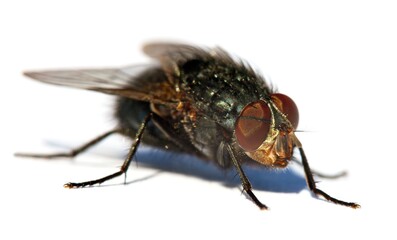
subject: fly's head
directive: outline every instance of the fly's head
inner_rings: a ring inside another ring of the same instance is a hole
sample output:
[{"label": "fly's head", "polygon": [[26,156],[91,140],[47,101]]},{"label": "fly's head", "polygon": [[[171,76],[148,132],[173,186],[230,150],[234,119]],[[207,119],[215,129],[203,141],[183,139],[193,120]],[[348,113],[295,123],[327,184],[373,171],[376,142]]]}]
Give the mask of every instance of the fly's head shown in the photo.
[{"label": "fly's head", "polygon": [[299,117],[298,108],[292,99],[285,95],[278,93],[272,95],[267,99],[263,99],[247,104],[240,113],[235,124],[235,135],[237,142],[249,157],[258,162],[267,166],[276,167],[283,167],[287,166],[288,162],[292,157],[293,153],[293,148],[301,145],[293,132],[298,127]]}]

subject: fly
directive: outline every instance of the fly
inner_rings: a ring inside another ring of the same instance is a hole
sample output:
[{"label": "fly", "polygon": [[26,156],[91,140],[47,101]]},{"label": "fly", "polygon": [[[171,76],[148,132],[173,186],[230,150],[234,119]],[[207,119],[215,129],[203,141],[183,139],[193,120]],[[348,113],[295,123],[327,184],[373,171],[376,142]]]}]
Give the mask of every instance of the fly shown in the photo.
[{"label": "fly", "polygon": [[122,68],[72,70],[29,72],[23,73],[28,77],[46,83],[100,92],[117,96],[117,102],[114,114],[118,122],[116,127],[85,144],[66,153],[48,154],[30,154],[16,153],[17,156],[45,158],[74,157],[112,134],[121,134],[134,139],[127,156],[119,171],[101,178],[84,182],[70,182],[65,184],[64,188],[79,188],[102,183],[126,173],[141,143],[157,148],[167,149],[177,152],[189,153],[203,159],[207,159],[224,169],[234,168],[238,173],[244,191],[260,209],[267,209],[266,205],[260,202],[253,192],[250,182],[243,170],[242,164],[255,162],[270,168],[285,168],[293,159],[293,149],[298,148],[308,187],[314,194],[334,203],[354,208],[361,207],[356,203],[343,201],[332,197],[317,187],[302,146],[295,134],[299,120],[298,108],[291,98],[274,90],[268,86],[263,77],[258,74],[245,62],[236,60],[221,48],[204,48],[181,44],[167,43],[152,43],[144,46],[143,51],[157,62],[143,66],[130,66]]}]

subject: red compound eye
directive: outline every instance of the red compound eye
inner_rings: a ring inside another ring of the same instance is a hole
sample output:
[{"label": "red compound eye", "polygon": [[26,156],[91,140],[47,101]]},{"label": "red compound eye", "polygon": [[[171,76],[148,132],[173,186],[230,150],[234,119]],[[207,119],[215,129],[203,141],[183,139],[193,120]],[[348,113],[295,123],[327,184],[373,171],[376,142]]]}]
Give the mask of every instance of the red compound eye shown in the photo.
[{"label": "red compound eye", "polygon": [[272,100],[279,110],[286,115],[287,118],[291,123],[294,129],[296,129],[298,125],[299,121],[299,112],[297,107],[293,100],[289,97],[283,94],[277,93],[271,95]]},{"label": "red compound eye", "polygon": [[270,128],[271,120],[271,112],[268,106],[264,101],[260,101],[250,103],[244,107],[239,116],[236,122],[235,129],[235,133],[237,141],[241,148],[247,151],[253,151],[259,148],[262,143],[266,140]]}]

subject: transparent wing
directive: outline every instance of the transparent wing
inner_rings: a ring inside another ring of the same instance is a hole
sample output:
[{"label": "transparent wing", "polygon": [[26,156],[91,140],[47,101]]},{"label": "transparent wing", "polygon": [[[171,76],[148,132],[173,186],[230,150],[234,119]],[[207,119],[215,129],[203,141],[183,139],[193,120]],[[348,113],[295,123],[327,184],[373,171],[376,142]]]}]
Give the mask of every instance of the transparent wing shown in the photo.
[{"label": "transparent wing", "polygon": [[[158,66],[139,65],[137,66],[129,66],[122,68],[89,69],[69,70],[34,71],[30,71],[24,72],[24,75],[41,82],[68,87],[91,90],[109,94],[121,96],[137,100],[164,103],[170,103],[174,104],[178,101],[172,97],[174,96],[168,93],[173,91],[167,82],[165,74]],[[163,94],[164,90],[169,94]]]},{"label": "transparent wing", "polygon": [[64,86],[83,89],[103,88],[110,89],[121,89],[130,87],[133,79],[143,72],[148,69],[148,66],[129,66],[122,68],[89,69],[63,70],[37,71],[28,71],[23,74],[31,78],[45,83]]},{"label": "transparent wing", "polygon": [[188,59],[206,59],[210,57],[209,50],[210,49],[206,49],[190,45],[173,43],[166,43],[159,42],[155,43],[151,43],[144,45],[143,49],[144,53],[151,57],[161,60],[167,58],[172,60],[177,63],[179,63]]},{"label": "transparent wing", "polygon": [[236,66],[237,64],[231,56],[225,51],[221,48],[217,47],[213,48],[208,48],[200,47],[184,44],[161,42],[155,42],[144,45],[143,50],[145,54],[151,57],[159,60],[162,64],[166,71],[169,70],[175,70],[179,66],[184,63],[190,60],[201,60],[205,61],[212,60],[217,60],[223,62],[232,66]]}]

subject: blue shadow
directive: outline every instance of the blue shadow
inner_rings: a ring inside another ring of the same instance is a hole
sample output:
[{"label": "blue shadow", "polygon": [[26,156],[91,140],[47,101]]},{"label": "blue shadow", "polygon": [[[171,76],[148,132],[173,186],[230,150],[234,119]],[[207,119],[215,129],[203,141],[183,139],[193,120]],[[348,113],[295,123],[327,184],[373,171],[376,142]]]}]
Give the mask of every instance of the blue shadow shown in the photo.
[{"label": "blue shadow", "polygon": [[[169,172],[187,175],[210,181],[216,181],[221,183],[227,187],[241,187],[240,179],[237,173],[233,167],[229,169],[223,169],[217,166],[215,163],[186,154],[182,154],[144,146],[140,146],[135,156],[138,166],[142,166]],[[299,174],[291,168],[281,169],[270,169],[258,164],[256,165],[242,165],[244,171],[252,185],[253,189],[265,191],[291,193],[297,193],[306,188],[306,182],[303,173]],[[97,147],[87,152],[90,154],[105,156],[122,160],[125,156],[125,150],[122,154],[113,148],[105,147]],[[67,147],[65,145],[47,141],[47,144],[65,149],[71,149]],[[156,175],[144,178],[146,180]],[[137,181],[132,181],[132,183]]]},{"label": "blue shadow", "polygon": [[[227,187],[237,187],[242,186],[238,175],[234,168],[226,169],[222,169],[211,162],[204,160],[185,154],[180,154],[163,151],[157,149],[145,148],[140,148],[137,153],[135,160],[138,162],[138,166],[141,164],[146,167],[195,177],[210,181],[216,181],[221,183]],[[279,170],[271,169],[258,165],[243,165],[243,168],[252,185],[255,190],[269,191],[274,192],[296,193],[306,188],[306,182],[304,176],[299,174],[290,168]]]}]

